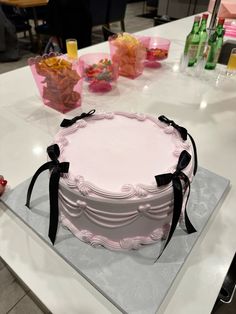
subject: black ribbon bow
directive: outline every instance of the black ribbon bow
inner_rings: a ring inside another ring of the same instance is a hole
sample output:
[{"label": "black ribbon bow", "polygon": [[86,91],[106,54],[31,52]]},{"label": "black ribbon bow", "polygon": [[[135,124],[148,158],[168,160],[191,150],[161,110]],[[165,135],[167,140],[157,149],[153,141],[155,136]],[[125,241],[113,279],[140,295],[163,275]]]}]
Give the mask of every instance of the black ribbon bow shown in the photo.
[{"label": "black ribbon bow", "polygon": [[67,127],[71,126],[77,121],[81,119],[83,119],[90,116],[94,114],[96,110],[94,109],[92,110],[91,110],[87,113],[83,113],[79,116],[77,116],[71,119],[65,119],[61,122],[60,126],[63,127]]},{"label": "black ribbon bow", "polygon": [[61,173],[68,173],[69,167],[69,162],[58,162],[58,158],[60,155],[60,150],[58,145],[54,144],[47,148],[47,152],[51,160],[51,161],[47,162],[40,167],[36,172],[33,177],[30,183],[27,193],[27,197],[26,206],[30,209],[30,201],[33,188],[36,181],[40,173],[48,169],[51,171],[50,179],[49,184],[49,189],[50,211],[49,231],[48,236],[54,245],[56,237],[58,225],[58,217],[59,213],[58,206],[58,193],[59,181]]},{"label": "black ribbon bow", "polygon": [[189,234],[196,232],[196,230],[191,223],[187,214],[186,207],[188,200],[190,192],[190,182],[187,176],[182,170],[187,167],[191,159],[191,155],[185,150],[183,150],[180,155],[177,166],[176,170],[173,174],[171,173],[163,174],[155,176],[156,181],[158,186],[161,186],[169,184],[172,181],[174,197],[173,213],[171,225],[167,239],[161,252],[158,257],[159,258],[170,241],[178,223],[181,213],[183,202],[183,191],[181,179],[185,184],[188,189],[188,193],[184,211],[185,219],[185,223],[186,229]]},{"label": "black ribbon bow", "polygon": [[182,138],[184,141],[187,140],[187,135],[188,133],[186,129],[185,128],[178,125],[172,120],[169,120],[166,116],[162,115],[157,118],[160,120],[160,121],[165,123],[169,125],[174,127],[180,134]]},{"label": "black ribbon bow", "polygon": [[174,122],[174,121],[167,118],[166,116],[162,115],[158,117],[159,120],[164,123],[173,127],[179,132],[181,136],[184,141],[187,140],[187,135],[188,135],[192,143],[193,148],[194,152],[194,167],[193,174],[195,175],[197,171],[198,164],[197,151],[194,139],[192,137],[187,131],[188,130],[181,126],[180,126]]}]

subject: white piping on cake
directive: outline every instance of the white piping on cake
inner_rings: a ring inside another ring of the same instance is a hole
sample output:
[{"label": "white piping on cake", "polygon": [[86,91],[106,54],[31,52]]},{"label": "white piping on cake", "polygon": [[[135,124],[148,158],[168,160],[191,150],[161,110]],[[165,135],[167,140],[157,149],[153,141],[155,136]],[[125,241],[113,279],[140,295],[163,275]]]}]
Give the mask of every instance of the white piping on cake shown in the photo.
[{"label": "white piping on cake", "polygon": [[[121,188],[121,192],[113,192],[105,190],[86,180],[81,176],[74,177],[70,173],[63,176],[62,182],[71,188],[77,188],[82,195],[86,196],[90,195],[94,195],[109,199],[118,199],[116,200],[135,198],[145,198],[151,195],[155,195],[161,192],[167,192],[172,188],[171,184],[160,188],[158,188],[155,182],[149,185],[141,184],[124,184]],[[141,121],[148,119],[154,123],[161,128],[162,128],[165,133],[173,135],[176,148],[173,153],[177,158],[184,149],[189,150],[191,146],[189,141],[183,141],[180,136],[177,130],[176,130],[171,126],[169,126],[159,120],[159,119],[147,114],[142,114],[122,112],[117,111],[113,113],[102,113],[93,115],[89,119],[95,120],[108,119],[113,119],[114,115],[118,115]],[[75,124],[70,127],[61,129],[56,137],[55,142],[59,145],[61,153],[63,152],[64,148],[68,142],[65,137],[75,132],[77,129],[87,127],[87,122],[82,119],[76,122]],[[186,169],[183,171],[189,176],[192,171],[193,164]],[[173,167],[166,170],[173,173],[176,169]],[[62,157],[60,161],[65,161]],[[190,180],[193,179],[191,175]]]}]

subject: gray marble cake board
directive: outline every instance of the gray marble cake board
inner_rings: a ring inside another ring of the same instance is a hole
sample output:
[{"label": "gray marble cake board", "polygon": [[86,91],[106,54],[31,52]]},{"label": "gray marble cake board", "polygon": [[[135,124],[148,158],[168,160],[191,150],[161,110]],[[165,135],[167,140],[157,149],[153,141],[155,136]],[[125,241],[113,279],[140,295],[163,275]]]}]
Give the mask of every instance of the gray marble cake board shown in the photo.
[{"label": "gray marble cake board", "polygon": [[55,245],[56,246],[52,246],[48,237],[49,210],[48,191],[48,173],[46,172],[40,175],[35,185],[31,201],[31,211],[24,206],[26,199],[26,194],[30,179],[22,183],[12,190],[5,194],[2,200],[9,208],[44,240],[60,255],[107,298],[124,313],[139,314],[152,314],[157,311],[181,267],[186,259],[194,244],[203,230],[208,220],[223,199],[230,186],[230,181],[203,168],[199,168],[196,176],[191,186],[191,193],[188,205],[188,211],[190,219],[197,230],[195,234],[187,235],[179,226],[175,231],[174,235],[160,259],[155,264],[154,262],[161,248],[161,243],[145,246],[138,251],[122,252],[114,252],[101,248],[94,248],[87,244],[82,242],[71,234],[68,230],[61,226],[59,228]]}]

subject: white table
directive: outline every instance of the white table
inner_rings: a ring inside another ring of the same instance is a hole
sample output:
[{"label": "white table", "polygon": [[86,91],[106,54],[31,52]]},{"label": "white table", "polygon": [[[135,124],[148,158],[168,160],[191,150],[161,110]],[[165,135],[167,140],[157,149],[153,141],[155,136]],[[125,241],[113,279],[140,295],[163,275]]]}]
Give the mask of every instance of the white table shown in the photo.
[{"label": "white table", "polygon": [[[210,313],[235,251],[236,245],[235,231],[236,227],[236,212],[235,208],[236,192],[236,171],[235,167],[236,147],[236,80],[216,81],[216,72],[206,73],[200,78],[196,78],[193,73],[183,74],[178,72],[178,64],[186,36],[192,26],[193,18],[189,17],[178,21],[144,31],[143,34],[157,34],[172,40],[169,58],[158,71],[145,70],[143,75],[135,80],[120,78],[118,82],[118,91],[102,96],[96,96],[85,92],[82,111],[86,111],[92,108],[105,111],[120,110],[146,112],[153,114],[164,114],[187,128],[196,141],[198,149],[200,165],[230,179],[232,187],[222,206],[211,218],[176,279],[158,313],[204,314]],[[53,313],[115,313],[119,311],[41,240],[25,225],[1,204],[0,217],[0,255]],[[12,188],[32,175],[37,168],[46,160],[45,150],[52,140],[64,115],[43,106],[29,68],[25,67],[0,76],[0,98],[1,136],[0,173],[4,174]],[[108,44],[104,43],[78,51],[80,55],[86,52],[108,51]],[[73,111],[68,116],[74,116],[79,111]]]}]

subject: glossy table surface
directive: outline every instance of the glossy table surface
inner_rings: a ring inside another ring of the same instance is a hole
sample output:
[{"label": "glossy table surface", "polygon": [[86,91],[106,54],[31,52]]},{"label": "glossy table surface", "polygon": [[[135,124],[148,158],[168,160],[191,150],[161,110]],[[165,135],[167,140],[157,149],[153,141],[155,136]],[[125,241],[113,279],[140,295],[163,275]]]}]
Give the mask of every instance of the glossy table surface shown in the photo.
[{"label": "glossy table surface", "polygon": [[[140,32],[144,34],[155,34],[172,40],[169,57],[158,70],[145,69],[143,75],[134,80],[120,77],[116,89],[105,95],[97,95],[89,93],[84,85],[84,91],[82,108],[70,112],[66,117],[72,117],[83,111],[87,111],[94,108],[100,111],[120,110],[125,111],[145,112],[156,115],[164,114],[187,128],[190,134],[195,138],[198,149],[200,165],[231,180],[231,188],[221,207],[215,211],[173,284],[158,313],[192,313],[210,313],[235,251],[236,243],[235,231],[236,227],[236,213],[235,209],[236,191],[236,173],[235,169],[236,141],[236,79],[223,76],[224,68],[219,67],[216,71],[207,72],[189,68],[185,73],[179,71],[179,62],[183,49],[185,38],[193,23],[193,16],[184,19]],[[115,313],[119,311],[41,240],[35,234],[0,203],[0,255],[53,313]],[[25,67],[0,76],[0,97],[1,137],[0,171],[6,178],[12,188],[31,176],[46,159],[45,149],[51,142],[64,115],[44,106],[40,98],[29,68]],[[109,52],[109,47],[107,42],[78,51],[80,55],[89,52]]]}]

